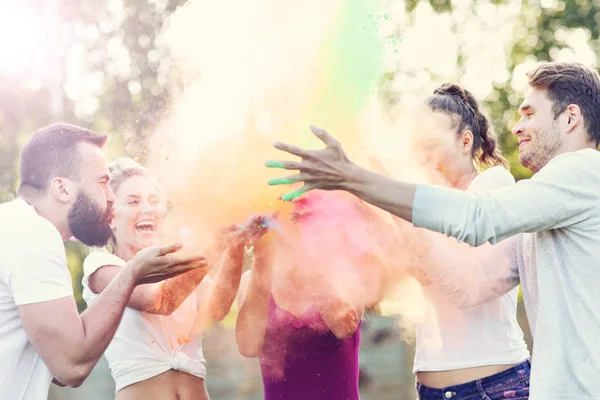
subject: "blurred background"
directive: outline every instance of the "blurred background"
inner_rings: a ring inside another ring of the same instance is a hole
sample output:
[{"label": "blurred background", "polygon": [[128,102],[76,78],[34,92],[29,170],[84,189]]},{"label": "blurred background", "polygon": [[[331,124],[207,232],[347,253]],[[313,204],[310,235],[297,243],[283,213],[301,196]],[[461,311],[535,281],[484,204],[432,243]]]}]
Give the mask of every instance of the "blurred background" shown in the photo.
[{"label": "blurred background", "polygon": [[[0,0],[0,194],[0,202],[13,200],[18,182],[18,154],[23,141],[38,127],[62,120],[112,134],[108,151],[110,159],[124,153],[144,163],[150,136],[169,109],[178,87],[178,75],[160,33],[168,16],[187,1],[163,0]],[[405,0],[384,0],[389,33],[399,42],[394,55],[386,59],[377,94],[387,105],[394,106],[415,98],[424,98],[438,83],[454,80],[463,84],[485,103],[499,134],[503,150],[517,180],[530,176],[518,163],[518,148],[510,130],[517,118],[517,109],[526,88],[525,72],[542,60],[577,61],[596,68],[600,29],[600,0],[507,0]],[[364,322],[361,358],[361,391],[363,399],[411,399],[413,391],[412,360],[414,347],[400,327],[397,318],[382,315],[373,309]],[[213,399],[261,399],[262,390],[257,361],[244,359],[237,353],[232,330],[236,312],[234,308],[226,320],[207,331],[204,343],[209,372],[207,383]],[[103,359],[82,387],[75,390],[51,388],[51,400],[82,399],[112,399],[114,387]],[[87,307],[81,298],[81,262],[87,250],[77,243],[67,243],[68,261],[80,310]],[[519,310],[520,320],[531,346],[529,332],[520,303]]]}]

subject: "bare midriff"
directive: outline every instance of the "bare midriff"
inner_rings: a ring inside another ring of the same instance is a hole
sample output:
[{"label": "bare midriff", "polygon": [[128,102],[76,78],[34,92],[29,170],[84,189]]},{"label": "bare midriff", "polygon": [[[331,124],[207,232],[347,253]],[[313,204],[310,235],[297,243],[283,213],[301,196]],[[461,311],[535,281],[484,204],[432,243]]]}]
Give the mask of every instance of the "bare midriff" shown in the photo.
[{"label": "bare midriff", "polygon": [[443,371],[425,371],[417,372],[417,381],[426,386],[433,388],[444,388],[462,384],[494,375],[509,369],[520,364],[513,364],[509,365],[494,365],[460,369]]},{"label": "bare midriff", "polygon": [[210,400],[206,389],[204,379],[180,371],[170,370],[147,380],[130,385],[117,392],[115,400],[206,400]]}]

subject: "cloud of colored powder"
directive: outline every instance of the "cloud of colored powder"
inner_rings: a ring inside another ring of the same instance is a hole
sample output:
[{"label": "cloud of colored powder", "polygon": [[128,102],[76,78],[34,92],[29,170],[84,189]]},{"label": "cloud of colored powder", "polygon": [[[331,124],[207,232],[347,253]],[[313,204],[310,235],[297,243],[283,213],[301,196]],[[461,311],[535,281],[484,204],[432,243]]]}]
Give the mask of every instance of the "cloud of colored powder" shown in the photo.
[{"label": "cloud of colored powder", "polygon": [[[280,211],[282,234],[274,234],[278,247],[276,268],[300,270],[297,278],[308,292],[315,281],[350,304],[367,304],[390,292],[390,283],[397,282],[394,292],[382,305],[386,313],[402,314],[406,329],[427,315],[428,305],[417,282],[406,278],[403,268],[415,264],[410,254],[402,251],[402,241],[386,214],[368,207],[375,215],[366,216],[348,196],[332,193],[312,198],[311,203],[320,217],[300,228],[288,220],[293,205],[276,199],[289,190],[266,185],[275,172],[264,167],[265,160],[286,157],[272,148],[272,142],[279,141],[316,149],[323,145],[307,129],[312,124],[324,128],[340,140],[351,159],[359,164],[393,177],[414,181],[425,180],[424,174],[416,165],[408,133],[427,130],[431,119],[414,119],[424,111],[404,108],[391,112],[376,95],[382,57],[389,44],[382,38],[381,25],[385,20],[382,5],[374,0],[306,0],[302,2],[287,0],[190,0],[172,15],[162,36],[171,51],[173,68],[178,73],[172,110],[153,138],[149,167],[158,175],[173,205],[168,235],[183,239],[187,247],[204,248],[218,227],[241,221],[253,212]],[[497,276],[481,276],[480,266],[493,261],[502,272],[511,265],[482,247],[474,254],[467,245],[456,246],[438,238],[419,242],[421,246],[439,246],[436,261],[440,263],[453,262],[448,274],[456,270],[470,291],[459,301],[466,302],[487,289],[482,282],[496,280]],[[399,240],[397,251],[382,252],[387,241]],[[440,285],[451,279],[449,275],[438,279]]]},{"label": "cloud of colored powder", "polygon": [[[393,224],[377,211],[375,220],[363,219],[358,210],[334,196],[330,202],[339,212],[322,216],[322,221],[314,224],[312,235],[302,234],[288,220],[292,205],[278,200],[286,188],[267,186],[274,172],[264,167],[265,160],[282,158],[282,154],[271,147],[275,140],[312,148],[323,146],[307,129],[312,124],[325,128],[342,142],[346,151],[355,162],[372,169],[383,168],[393,177],[414,178],[415,168],[407,137],[399,130],[397,121],[386,112],[376,94],[383,55],[389,45],[382,36],[381,25],[386,19],[380,2],[372,0],[308,0],[301,2],[286,0],[222,0],[215,2],[191,0],[171,15],[162,37],[169,47],[180,90],[174,99],[172,110],[153,138],[149,166],[156,173],[173,205],[167,237],[178,237],[189,247],[204,248],[219,227],[244,220],[254,212],[279,211],[284,235],[278,234],[277,268],[288,268],[301,260],[302,277],[309,281],[319,279],[333,282],[333,290],[349,304],[370,303],[380,296],[391,266],[390,257],[368,244],[394,234]],[[322,201],[317,207],[327,208]],[[412,296],[407,290],[402,296]]]},{"label": "cloud of colored powder", "polygon": [[248,2],[240,0],[226,0],[217,2],[189,1],[172,15],[163,36],[171,51],[174,69],[178,71],[183,83],[170,114],[154,136],[150,166],[158,174],[178,212],[185,216],[185,221],[200,237],[221,225],[244,219],[251,212],[277,210],[289,212],[290,206],[277,200],[282,188],[267,187],[266,182],[272,173],[264,167],[264,161],[281,155],[271,147],[275,139],[310,147],[322,146],[308,129],[310,123],[324,127],[343,141],[348,152],[357,162],[367,165],[371,155],[368,146],[373,134],[361,124],[376,87],[384,44],[379,31],[379,21],[384,18],[377,8],[377,2],[356,0],[308,1],[303,2],[264,0]]}]

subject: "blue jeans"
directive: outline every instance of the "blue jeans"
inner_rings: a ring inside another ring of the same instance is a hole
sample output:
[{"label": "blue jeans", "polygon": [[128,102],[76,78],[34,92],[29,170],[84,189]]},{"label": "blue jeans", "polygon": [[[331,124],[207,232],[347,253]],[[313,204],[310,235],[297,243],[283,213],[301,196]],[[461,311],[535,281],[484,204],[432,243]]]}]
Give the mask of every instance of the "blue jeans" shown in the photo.
[{"label": "blue jeans", "polygon": [[473,400],[477,399],[484,400],[526,400],[529,396],[529,382],[531,365],[528,360],[523,363],[494,375],[459,385],[447,387],[442,389],[431,388],[423,385],[417,382],[416,387],[418,398],[420,400]]}]

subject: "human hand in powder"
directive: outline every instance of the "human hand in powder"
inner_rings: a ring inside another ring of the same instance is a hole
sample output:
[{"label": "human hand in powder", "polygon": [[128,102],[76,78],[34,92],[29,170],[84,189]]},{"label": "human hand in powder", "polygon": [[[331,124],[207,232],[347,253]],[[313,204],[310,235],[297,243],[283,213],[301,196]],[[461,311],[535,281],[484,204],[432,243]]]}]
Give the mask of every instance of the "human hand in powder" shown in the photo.
[{"label": "human hand in powder", "polygon": [[302,161],[267,161],[266,166],[270,168],[278,168],[290,170],[298,170],[299,174],[269,180],[269,185],[293,184],[303,182],[303,186],[282,196],[282,200],[289,201],[311,190],[317,189],[330,190],[343,189],[345,183],[351,175],[355,165],[349,160],[340,143],[323,129],[311,126],[312,132],[327,146],[322,150],[307,150],[291,145],[277,142],[273,147],[302,158]]},{"label": "human hand in powder", "polygon": [[338,340],[342,340],[352,336],[356,331],[362,318],[362,309],[350,306],[350,305],[340,299],[331,296],[328,301],[320,305],[319,312],[328,327]]},{"label": "human hand in powder", "polygon": [[216,240],[221,248],[235,244],[244,244],[259,239],[268,232],[270,223],[277,219],[278,213],[257,213],[250,216],[247,220],[242,223],[237,223],[228,225],[221,228],[216,232]]},{"label": "human hand in powder", "polygon": [[273,213],[258,213],[254,214],[247,219],[243,224],[238,225],[238,230],[245,239],[249,241],[259,240],[263,236],[268,232],[272,224],[276,221],[278,216],[278,211]]},{"label": "human hand in powder", "polygon": [[174,243],[169,245],[160,247],[150,247],[143,249],[137,253],[128,263],[134,274],[137,284],[157,283],[193,270],[207,267],[206,257],[196,254],[185,256],[176,254],[183,246],[178,243]]},{"label": "human hand in powder", "polygon": [[311,204],[306,197],[301,198],[293,199],[294,209],[290,213],[290,220],[294,223],[298,223],[310,217],[314,214],[314,210]]}]

